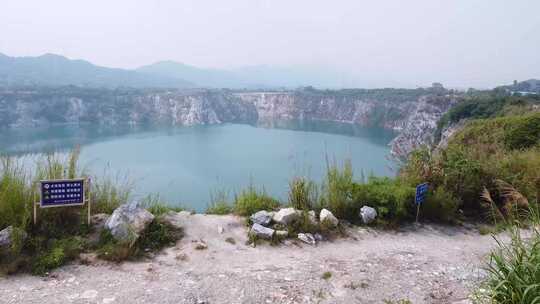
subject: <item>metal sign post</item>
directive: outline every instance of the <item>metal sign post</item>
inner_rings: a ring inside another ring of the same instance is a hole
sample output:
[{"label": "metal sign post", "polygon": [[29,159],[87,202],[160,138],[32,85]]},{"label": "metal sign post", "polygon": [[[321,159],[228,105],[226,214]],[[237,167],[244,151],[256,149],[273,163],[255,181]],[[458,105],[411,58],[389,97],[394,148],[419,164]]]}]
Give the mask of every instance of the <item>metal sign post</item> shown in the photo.
[{"label": "metal sign post", "polygon": [[428,183],[424,183],[422,184],[421,184],[416,187],[415,204],[417,205],[416,222],[417,223],[418,223],[419,217],[420,205],[425,201],[425,197],[427,193],[428,189]]},{"label": "metal sign post", "polygon": [[76,179],[41,180],[39,183],[39,190],[40,198],[37,203],[35,199],[35,191],[34,194],[34,226],[37,222],[37,208],[38,204],[42,208],[73,206],[83,206],[86,202],[88,213],[88,218],[87,222],[90,226],[91,208],[90,195],[89,191],[90,187],[90,179],[82,178]]}]

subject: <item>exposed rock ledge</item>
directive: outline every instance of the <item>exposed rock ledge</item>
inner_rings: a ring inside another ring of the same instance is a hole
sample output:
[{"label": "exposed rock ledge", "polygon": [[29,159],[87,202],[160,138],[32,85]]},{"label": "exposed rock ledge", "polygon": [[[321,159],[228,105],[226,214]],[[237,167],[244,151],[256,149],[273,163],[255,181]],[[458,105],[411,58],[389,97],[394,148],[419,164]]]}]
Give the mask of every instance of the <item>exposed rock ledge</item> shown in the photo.
[{"label": "exposed rock ledge", "polygon": [[325,91],[305,90],[274,92],[234,92],[226,90],[174,91],[93,90],[73,88],[27,91],[0,91],[0,127],[34,126],[55,123],[79,123],[120,124],[163,123],[175,125],[217,124],[226,122],[247,123],[269,120],[322,120],[356,124],[369,127],[380,127],[398,131],[399,135],[391,144],[393,153],[406,153],[416,146],[431,141],[433,131],[439,118],[452,106],[458,102],[459,97],[448,92],[432,92],[428,90],[402,90],[398,89]]}]

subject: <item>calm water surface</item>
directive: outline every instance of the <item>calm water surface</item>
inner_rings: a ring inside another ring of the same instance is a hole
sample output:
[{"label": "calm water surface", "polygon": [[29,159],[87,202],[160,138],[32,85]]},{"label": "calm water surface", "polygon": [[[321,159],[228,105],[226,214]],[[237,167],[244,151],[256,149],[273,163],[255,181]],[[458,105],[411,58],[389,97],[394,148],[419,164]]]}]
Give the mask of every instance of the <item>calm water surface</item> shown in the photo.
[{"label": "calm water surface", "polygon": [[263,187],[267,192],[282,199],[287,197],[288,180],[294,175],[306,175],[318,181],[323,177],[326,165],[326,156],[341,163],[344,159],[351,159],[355,174],[392,175],[391,164],[386,158],[389,153],[388,144],[395,134],[381,129],[369,129],[347,124],[324,122],[270,122],[256,126],[235,124],[187,127],[141,127],[57,126],[38,129],[19,129],[0,132],[0,151],[5,154],[18,155],[56,151],[67,151],[78,145],[82,147],[81,164],[96,175],[129,176],[136,186],[133,197],[139,198],[149,193],[158,193],[167,201],[203,212],[210,201],[210,192],[227,191],[231,195],[250,184]]}]

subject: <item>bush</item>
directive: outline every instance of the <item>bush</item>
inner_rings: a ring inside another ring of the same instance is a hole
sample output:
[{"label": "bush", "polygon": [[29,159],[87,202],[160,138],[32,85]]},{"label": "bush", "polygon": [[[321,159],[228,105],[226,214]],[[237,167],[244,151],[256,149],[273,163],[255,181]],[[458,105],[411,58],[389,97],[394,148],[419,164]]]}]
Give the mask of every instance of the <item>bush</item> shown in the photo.
[{"label": "bush", "polygon": [[421,206],[421,216],[428,219],[441,221],[450,223],[456,220],[458,215],[457,213],[460,201],[454,197],[451,193],[447,192],[444,188],[439,186],[433,191],[428,193],[426,200]]},{"label": "bush", "polygon": [[81,237],[70,237],[68,238],[56,240],[54,238],[47,249],[43,252],[38,254],[32,265],[32,273],[42,275],[53,269],[61,266],[67,262],[76,258],[86,245]]},{"label": "bush", "polygon": [[502,180],[512,185],[530,201],[537,201],[540,195],[540,152],[539,131],[540,112],[518,116],[502,117],[472,121],[454,135],[446,148],[432,152],[426,149],[418,150],[410,154],[408,162],[400,170],[400,178],[404,183],[413,186],[421,182],[429,182],[433,188],[441,188],[460,203],[459,208],[468,216],[483,216],[490,210],[481,205],[480,195],[486,187],[490,193],[496,205],[500,206],[505,203],[505,199],[498,191],[496,181]]},{"label": "bush", "polygon": [[384,225],[389,224],[396,224],[410,218],[414,208],[415,188],[401,183],[397,180],[388,178],[369,177],[367,183],[362,184],[356,183],[353,185],[352,198],[355,207],[351,209],[356,221],[358,219],[358,215],[362,206],[366,205],[376,209],[378,214],[377,219],[379,223]]},{"label": "bush", "polygon": [[317,185],[312,181],[304,177],[296,177],[289,182],[289,191],[288,195],[289,199],[289,205],[294,208],[300,210],[313,210],[316,206],[318,202],[318,198]]},{"label": "bush", "polygon": [[264,190],[259,191],[252,186],[251,185],[248,189],[241,191],[239,195],[236,196],[234,204],[234,209],[236,214],[243,216],[249,216],[254,213],[261,210],[265,210],[270,211],[275,209],[279,207],[280,205],[279,201],[266,194]]}]

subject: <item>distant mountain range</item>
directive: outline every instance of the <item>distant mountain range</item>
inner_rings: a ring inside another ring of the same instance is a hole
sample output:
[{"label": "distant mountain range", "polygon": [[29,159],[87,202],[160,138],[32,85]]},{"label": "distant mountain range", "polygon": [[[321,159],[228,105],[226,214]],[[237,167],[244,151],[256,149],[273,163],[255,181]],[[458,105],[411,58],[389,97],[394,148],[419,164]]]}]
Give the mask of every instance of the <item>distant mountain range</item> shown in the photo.
[{"label": "distant mountain range", "polygon": [[[280,67],[264,65],[230,69],[217,69],[201,68],[172,61],[162,61],[131,70],[98,66],[84,60],[73,60],[60,55],[50,54],[34,57],[11,57],[0,53],[0,87],[13,86],[61,86],[72,85],[91,88],[208,88],[253,89],[288,89],[309,86],[326,89],[335,89],[351,87],[358,87],[359,82],[369,87],[369,79],[362,80],[336,71],[317,67],[300,66]],[[540,80],[531,79],[502,87],[512,91],[535,92],[540,93]]]},{"label": "distant mountain range", "polygon": [[47,54],[36,57],[9,57],[0,53],[0,86],[22,86],[26,85],[55,86],[74,85],[84,87],[105,87],[109,88],[120,87],[169,87],[182,88],[193,87],[194,84],[184,80],[176,78],[148,74],[130,70],[101,67],[83,60],[71,60],[62,56],[51,54]]},{"label": "distant mountain range", "polygon": [[315,86],[325,88],[336,88],[343,87],[342,78],[338,73],[319,68],[301,67],[283,67],[257,66],[226,70],[200,68],[171,61],[162,61],[133,70],[102,67],[83,60],[72,60],[63,56],[52,54],[47,54],[35,57],[11,57],[0,53],[0,86],[23,86],[28,85],[53,86],[74,85],[84,87],[103,87],[107,88],[124,87],[141,88],[145,87],[162,88],[229,88],[236,89],[295,88],[301,86]]}]

